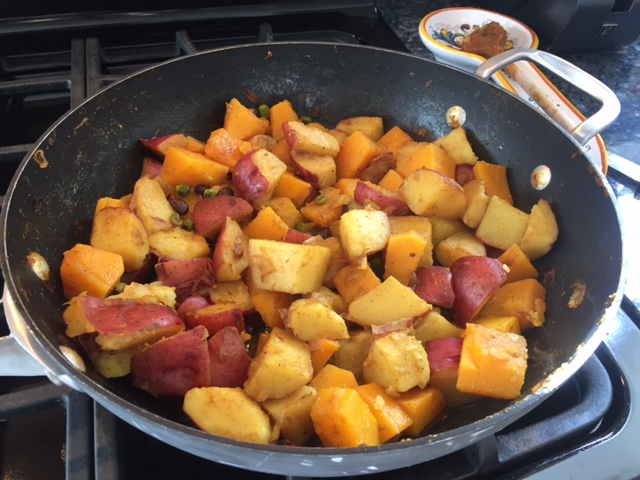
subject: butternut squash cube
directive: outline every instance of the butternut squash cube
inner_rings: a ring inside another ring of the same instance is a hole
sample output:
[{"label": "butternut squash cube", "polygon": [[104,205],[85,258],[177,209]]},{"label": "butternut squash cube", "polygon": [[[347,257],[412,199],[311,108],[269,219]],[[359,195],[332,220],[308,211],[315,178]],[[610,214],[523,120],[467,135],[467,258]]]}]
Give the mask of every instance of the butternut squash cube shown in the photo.
[{"label": "butternut squash cube", "polygon": [[290,101],[286,99],[272,106],[271,105],[269,118],[271,127],[271,134],[274,139],[278,141],[284,138],[282,124],[291,121],[298,121],[299,119]]},{"label": "butternut squash cube", "polygon": [[234,97],[231,101],[226,104],[226,110],[223,127],[228,131],[231,136],[244,140],[259,134],[265,134],[269,125],[269,119],[259,117],[252,111],[243,105]]},{"label": "butternut squash cube", "polygon": [[490,163],[483,161],[478,161],[473,167],[474,178],[483,181],[485,186],[488,197],[497,196],[503,199],[511,205],[513,205],[513,200],[507,178],[507,170],[505,166]]},{"label": "butternut squash cube", "polygon": [[394,276],[398,281],[404,285],[408,285],[420,262],[427,248],[427,244],[424,239],[414,232],[408,232],[390,235],[385,254],[385,260],[384,277]]},{"label": "butternut squash cube", "polygon": [[282,197],[289,198],[295,206],[298,209],[305,205],[307,199],[311,193],[313,188],[311,184],[297,177],[291,173],[285,171],[273,192],[273,197]]},{"label": "butternut squash cube", "polygon": [[419,435],[424,429],[428,425],[438,417],[445,407],[445,400],[443,394],[437,389],[431,387],[427,387],[423,389],[415,388],[401,394],[397,400],[402,409],[407,413],[412,420],[412,424],[405,430],[405,434],[411,437]]},{"label": "butternut squash cube", "polygon": [[465,331],[458,373],[457,388],[461,392],[499,399],[514,399],[519,396],[525,377],[528,356],[526,339],[521,335],[501,332],[497,330],[472,323],[468,323]]},{"label": "butternut squash cube", "polygon": [[314,376],[318,374],[331,358],[336,351],[340,348],[340,344],[338,340],[323,339],[313,340],[308,342],[311,358],[313,368]]},{"label": "butternut squash cube", "polygon": [[220,128],[212,131],[204,147],[204,154],[218,163],[227,167],[233,169],[238,160],[253,149],[251,143],[231,135],[225,128]]},{"label": "butternut squash cube", "polygon": [[358,265],[349,264],[337,272],[333,279],[334,284],[338,292],[345,302],[349,304],[354,300],[380,285],[381,281],[375,274],[367,263],[364,269]]},{"label": "butternut squash cube", "polygon": [[251,294],[251,301],[255,309],[260,315],[265,324],[271,328],[280,327],[284,328],[284,323],[280,311],[284,309],[288,309],[290,305],[295,299],[294,295],[286,293],[260,289]]},{"label": "butternut squash cube", "polygon": [[183,148],[169,147],[165,156],[161,172],[161,178],[174,187],[180,184],[187,184],[193,186],[201,184],[208,186],[219,185],[225,180],[230,168],[199,153],[192,152]]},{"label": "butternut squash cube", "polygon": [[353,448],[365,445],[370,446],[380,445],[379,433],[377,421],[371,412],[368,406],[354,388],[325,388],[318,391],[318,397],[311,410],[311,416],[315,430],[322,443],[326,447]]},{"label": "butternut squash cube", "polygon": [[422,142],[412,142],[399,147],[396,154],[397,162],[396,171],[405,178],[417,169],[424,168],[437,171],[445,175],[450,178],[455,179],[456,161],[443,149],[439,146],[432,143]]},{"label": "butternut squash cube", "polygon": [[398,401],[387,393],[382,387],[375,383],[370,383],[356,387],[356,390],[361,397],[369,407],[378,423],[380,443],[384,443],[392,439],[397,437],[404,431],[411,426],[413,422],[411,417],[401,406]]},{"label": "butternut squash cube", "polygon": [[508,267],[507,276],[504,283],[509,283],[527,278],[538,278],[538,272],[529,259],[522,250],[518,244],[514,244],[510,247],[498,257],[499,261]]},{"label": "butternut squash cube", "polygon": [[340,146],[340,150],[335,158],[337,171],[337,178],[356,178],[369,165],[372,159],[382,153],[381,148],[370,138],[360,131],[354,131],[344,140]]},{"label": "butternut squash cube", "polygon": [[397,192],[404,179],[405,178],[394,169],[390,169],[378,183],[379,186],[391,192]]},{"label": "butternut squash cube", "polygon": [[308,384],[318,390],[324,388],[334,388],[338,387],[343,388],[356,388],[358,383],[353,373],[349,370],[338,367],[332,364],[326,364],[313,378]]},{"label": "butternut squash cube", "polygon": [[104,298],[113,290],[120,280],[125,270],[123,259],[121,255],[103,250],[84,244],[77,244],[65,252],[60,270],[64,294],[68,300],[85,291],[92,296]]},{"label": "butternut squash cube", "polygon": [[394,126],[385,133],[377,142],[383,151],[391,153],[395,156],[398,148],[403,145],[413,141],[412,137],[401,128],[398,126]]},{"label": "butternut squash cube", "polygon": [[517,316],[520,324],[520,328],[522,332],[535,327],[539,327],[543,325],[545,320],[544,314],[546,310],[546,304],[545,300],[546,290],[536,279],[529,278],[509,283],[504,285],[497,290],[489,301],[483,308],[478,316]]},{"label": "butternut squash cube", "polygon": [[517,316],[484,316],[473,319],[472,322],[483,326],[495,329],[502,332],[508,332],[517,334],[521,334],[519,321]]},{"label": "butternut squash cube", "polygon": [[289,227],[276,213],[271,207],[268,206],[261,209],[254,218],[243,230],[245,235],[249,238],[282,241],[288,231]]}]

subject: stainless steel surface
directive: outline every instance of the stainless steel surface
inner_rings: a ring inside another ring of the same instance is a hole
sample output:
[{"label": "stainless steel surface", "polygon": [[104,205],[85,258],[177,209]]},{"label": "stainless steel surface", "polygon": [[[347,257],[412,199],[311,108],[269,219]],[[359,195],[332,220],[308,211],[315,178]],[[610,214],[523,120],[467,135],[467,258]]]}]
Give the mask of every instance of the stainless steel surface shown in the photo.
[{"label": "stainless steel surface", "polygon": [[580,145],[584,145],[592,138],[613,122],[619,114],[621,109],[620,103],[612,90],[603,83],[583,70],[561,58],[540,50],[521,48],[515,48],[497,55],[489,59],[476,69],[475,74],[484,79],[488,79],[499,70],[517,61],[528,60],[546,68],[552,72],[602,103],[602,107],[590,117],[570,130],[570,134]]}]

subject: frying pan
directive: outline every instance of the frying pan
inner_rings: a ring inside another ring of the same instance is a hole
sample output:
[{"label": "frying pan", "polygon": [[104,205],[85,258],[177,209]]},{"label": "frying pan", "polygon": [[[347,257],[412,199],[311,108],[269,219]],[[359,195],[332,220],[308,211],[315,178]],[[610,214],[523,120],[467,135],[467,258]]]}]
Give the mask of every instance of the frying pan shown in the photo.
[{"label": "frying pan", "polygon": [[[5,305],[10,321],[20,329],[20,338],[53,376],[86,393],[119,417],[156,438],[201,457],[247,469],[292,476],[334,476],[385,471],[440,457],[484,438],[516,420],[544,400],[585,362],[606,334],[606,318],[614,314],[620,302],[624,276],[621,231],[615,199],[604,175],[583,156],[580,145],[556,124],[514,96],[475,76],[411,55],[369,47],[323,43],[282,43],[238,46],[197,54],[152,67],[106,88],[63,117],[45,133],[22,162],[8,190],[2,216],[4,239],[2,265],[6,281]],[[57,273],[64,251],[77,242],[88,242],[95,203],[102,196],[120,197],[130,192],[139,175],[144,151],[138,139],[183,131],[203,140],[223,122],[225,103],[235,96],[249,106],[251,98],[270,105],[284,99],[291,100],[298,113],[330,125],[343,118],[360,115],[382,115],[387,129],[397,124],[408,132],[428,132],[422,139],[434,139],[451,131],[444,120],[447,109],[455,104],[466,109],[468,134],[477,156],[507,166],[515,204],[527,212],[541,197],[550,200],[560,225],[560,235],[552,252],[534,263],[547,284],[547,321],[543,328],[527,332],[530,360],[522,395],[514,401],[483,399],[446,417],[418,439],[376,447],[345,449],[248,444],[210,435],[195,429],[182,412],[180,401],[156,399],[132,387],[128,379],[107,380],[91,369],[81,373],[61,352],[59,346],[69,344],[62,319],[65,300]],[[41,281],[28,266],[27,257],[32,251],[44,256],[54,273],[49,281]],[[550,167],[553,179],[545,190],[532,189],[529,175],[540,163]],[[577,309],[567,305],[576,285],[586,285],[585,296]]]}]

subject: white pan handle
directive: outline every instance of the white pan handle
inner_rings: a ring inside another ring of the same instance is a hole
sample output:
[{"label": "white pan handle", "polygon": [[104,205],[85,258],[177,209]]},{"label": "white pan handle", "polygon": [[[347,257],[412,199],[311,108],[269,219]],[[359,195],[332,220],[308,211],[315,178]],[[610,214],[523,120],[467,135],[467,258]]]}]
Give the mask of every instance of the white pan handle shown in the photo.
[{"label": "white pan handle", "polygon": [[597,112],[573,128],[569,133],[583,147],[588,141],[613,122],[619,114],[621,109],[620,103],[614,92],[602,82],[578,67],[563,59],[547,52],[539,50],[524,48],[513,48],[490,58],[476,69],[475,75],[484,79],[488,79],[499,70],[515,62],[522,60],[527,60],[542,66],[559,77],[601,102],[602,106]]}]

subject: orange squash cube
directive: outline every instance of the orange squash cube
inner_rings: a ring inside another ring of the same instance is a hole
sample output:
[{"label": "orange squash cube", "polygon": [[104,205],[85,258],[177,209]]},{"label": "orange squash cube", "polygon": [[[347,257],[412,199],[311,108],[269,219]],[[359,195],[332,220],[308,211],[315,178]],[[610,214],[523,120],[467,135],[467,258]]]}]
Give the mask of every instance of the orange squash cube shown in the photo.
[{"label": "orange squash cube", "polygon": [[487,195],[490,198],[495,195],[506,201],[511,205],[513,205],[513,200],[507,178],[507,170],[505,166],[490,163],[483,161],[477,161],[473,167],[474,178],[484,181]]},{"label": "orange squash cube", "polygon": [[280,241],[284,239],[289,227],[276,213],[271,207],[268,206],[261,209],[254,218],[243,230],[245,234],[248,238],[254,238],[270,240],[276,240]]},{"label": "orange squash cube", "polygon": [[337,172],[337,179],[344,178],[354,178],[359,176],[370,163],[373,158],[383,153],[381,148],[370,138],[360,131],[355,131],[346,138],[340,146],[340,150],[335,159]]},{"label": "orange squash cube", "polygon": [[514,399],[519,396],[525,377],[528,356],[526,339],[521,335],[501,332],[495,329],[472,323],[468,323],[465,330],[456,387],[461,392],[499,399]]},{"label": "orange squash cube", "polygon": [[280,311],[283,309],[288,309],[291,304],[295,299],[294,295],[286,293],[267,290],[257,290],[250,295],[251,302],[256,310],[260,315],[265,324],[271,328],[279,327],[284,328],[283,320]]},{"label": "orange squash cube", "polygon": [[267,205],[272,208],[275,213],[291,228],[294,228],[298,223],[304,222],[304,218],[298,209],[293,203],[291,199],[286,197],[272,197],[269,201]]},{"label": "orange squash cube", "polygon": [[213,131],[210,135],[204,147],[204,154],[208,157],[229,168],[233,169],[238,160],[254,149],[250,143],[233,136],[224,128],[220,128]]},{"label": "orange squash cube", "polygon": [[231,101],[226,104],[226,110],[223,127],[228,131],[231,136],[238,138],[242,140],[246,140],[256,135],[265,134],[270,124],[266,118],[258,117],[254,112],[243,105],[234,97]]},{"label": "orange squash cube", "polygon": [[400,406],[409,416],[412,420],[412,424],[405,430],[405,434],[411,437],[419,435],[424,429],[428,425],[439,416],[445,406],[445,399],[442,393],[438,389],[429,387],[423,389],[415,388],[401,394],[397,401]]},{"label": "orange squash cube", "polygon": [[[339,220],[342,214],[345,203],[341,197],[341,191],[333,187],[326,187],[320,190],[318,197],[305,205],[299,211],[308,221],[320,226],[326,226]],[[321,197],[323,201],[318,201]]]},{"label": "orange squash cube", "polygon": [[545,300],[546,290],[536,279],[529,278],[505,284],[497,290],[479,314],[478,317],[487,316],[517,316],[520,324],[520,328],[522,332],[535,327],[543,326],[545,319],[546,304]]},{"label": "orange squash cube", "polygon": [[405,178],[414,171],[422,168],[426,168],[437,171],[452,179],[455,179],[456,161],[442,148],[432,143],[420,142],[412,142],[399,147],[396,154],[397,162],[396,171]]},{"label": "orange squash cube", "polygon": [[354,199],[354,194],[357,184],[360,180],[357,178],[342,178],[335,183],[335,188],[339,189],[341,193],[348,196],[352,199]]},{"label": "orange squash cube", "polygon": [[514,244],[498,257],[498,260],[509,268],[504,284],[528,278],[532,278],[536,279],[538,276],[538,272],[529,259],[521,249],[518,244]]},{"label": "orange squash cube", "polygon": [[298,209],[305,205],[307,199],[312,191],[312,187],[311,184],[297,177],[291,173],[285,172],[281,178],[273,193],[273,197],[282,197],[289,198]]},{"label": "orange squash cube", "polygon": [[355,265],[347,265],[338,272],[333,278],[334,285],[337,291],[347,304],[358,298],[381,284],[381,281],[371,269],[368,264],[365,269]]},{"label": "orange squash cube", "polygon": [[174,187],[180,184],[187,184],[191,186],[195,186],[200,184],[208,186],[218,185],[225,181],[229,168],[201,154],[189,151],[183,148],[173,147],[169,147],[166,152],[161,172],[161,178]]},{"label": "orange squash cube", "polygon": [[410,415],[404,410],[396,399],[391,396],[379,385],[375,383],[370,383],[359,386],[355,389],[369,407],[378,423],[380,443],[384,443],[396,437],[412,425],[413,421]]},{"label": "orange squash cube", "polygon": [[330,359],[333,354],[339,349],[340,345],[339,341],[335,340],[326,339],[313,340],[308,342],[311,358],[313,368],[314,376],[320,372]]},{"label": "orange squash cube", "polygon": [[398,148],[413,141],[412,137],[399,127],[398,126],[394,126],[383,135],[377,142],[383,151],[391,153],[395,156]]},{"label": "orange squash cube", "polygon": [[404,179],[405,178],[395,170],[391,168],[378,183],[379,186],[384,188],[392,192],[396,192],[398,190]]},{"label": "orange squash cube", "polygon": [[270,114],[271,136],[278,141],[284,139],[282,124],[291,121],[297,121],[299,120],[298,116],[289,100],[284,100],[270,107]]},{"label": "orange squash cube", "polygon": [[121,255],[96,248],[83,244],[77,244],[69,250],[65,252],[60,270],[64,294],[68,300],[85,291],[92,296],[103,298],[110,294],[120,280],[125,271],[123,259]]},{"label": "orange squash cube", "polygon": [[415,232],[402,232],[404,233],[391,234],[387,243],[385,258],[385,264],[384,277],[394,276],[402,285],[408,285],[413,274],[416,270],[427,248],[427,242]]},{"label": "orange squash cube", "polygon": [[318,397],[311,410],[311,416],[315,430],[323,445],[327,447],[354,448],[364,445],[371,446],[380,445],[378,426],[377,421],[371,412],[368,406],[354,388],[323,388],[318,391]]},{"label": "orange squash cube", "polygon": [[502,332],[508,332],[517,334],[521,334],[520,324],[517,316],[486,316],[473,319],[472,322],[486,327],[493,328]]},{"label": "orange squash cube", "polygon": [[353,372],[336,366],[332,364],[326,364],[312,379],[308,384],[317,390],[324,388],[334,388],[338,387],[343,388],[355,388],[359,385]]}]

